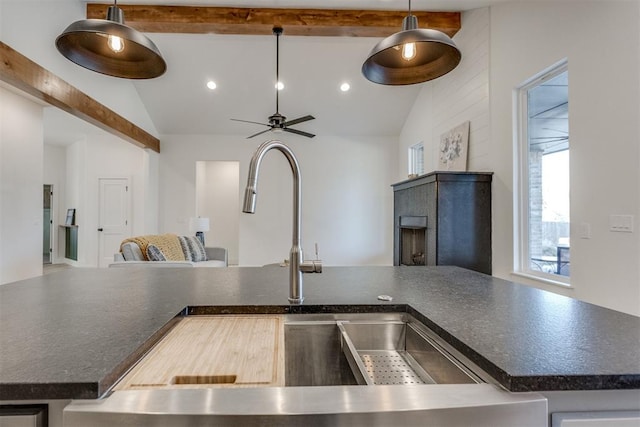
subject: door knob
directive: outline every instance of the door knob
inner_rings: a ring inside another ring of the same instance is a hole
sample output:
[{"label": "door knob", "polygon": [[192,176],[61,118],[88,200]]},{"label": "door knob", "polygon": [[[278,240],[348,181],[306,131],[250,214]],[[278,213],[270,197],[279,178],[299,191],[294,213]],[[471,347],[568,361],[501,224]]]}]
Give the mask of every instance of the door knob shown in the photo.
[{"label": "door knob", "polygon": [[97,231],[102,232],[103,230],[103,228],[98,228]]}]

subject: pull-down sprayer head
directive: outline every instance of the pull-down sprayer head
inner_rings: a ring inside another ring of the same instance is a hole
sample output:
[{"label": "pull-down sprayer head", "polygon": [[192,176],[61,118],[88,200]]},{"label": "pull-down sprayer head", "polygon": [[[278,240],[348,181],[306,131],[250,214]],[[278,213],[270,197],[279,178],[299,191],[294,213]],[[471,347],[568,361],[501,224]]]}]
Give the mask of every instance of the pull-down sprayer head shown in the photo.
[{"label": "pull-down sprayer head", "polygon": [[257,195],[256,190],[253,186],[247,186],[245,190],[244,200],[243,205],[243,210],[242,208],[243,213],[248,213],[253,214],[255,213],[256,199]]}]

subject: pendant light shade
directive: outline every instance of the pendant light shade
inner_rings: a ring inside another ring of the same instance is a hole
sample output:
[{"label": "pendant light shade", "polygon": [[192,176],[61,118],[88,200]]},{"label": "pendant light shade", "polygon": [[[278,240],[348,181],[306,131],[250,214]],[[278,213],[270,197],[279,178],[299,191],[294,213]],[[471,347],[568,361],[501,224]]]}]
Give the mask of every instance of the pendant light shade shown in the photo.
[{"label": "pendant light shade", "polygon": [[365,77],[372,82],[386,85],[406,85],[419,83],[435,79],[453,70],[459,63],[461,59],[461,53],[451,38],[438,30],[418,28],[417,18],[409,12],[409,15],[403,19],[403,30],[382,40],[372,49],[362,67],[362,72]]},{"label": "pendant light shade", "polygon": [[125,25],[123,12],[115,5],[108,8],[107,19],[90,19],[77,21],[68,26],[56,40],[56,46],[60,53],[73,62],[83,67],[96,72],[116,77],[132,79],[145,79],[158,77],[166,71],[166,64],[155,44],[143,34]]}]

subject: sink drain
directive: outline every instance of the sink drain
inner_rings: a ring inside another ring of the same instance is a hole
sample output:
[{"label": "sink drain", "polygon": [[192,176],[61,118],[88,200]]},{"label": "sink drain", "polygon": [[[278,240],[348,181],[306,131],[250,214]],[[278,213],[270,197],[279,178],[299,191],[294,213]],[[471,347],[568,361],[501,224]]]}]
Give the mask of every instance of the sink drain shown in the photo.
[{"label": "sink drain", "polygon": [[358,353],[364,365],[367,374],[375,385],[399,385],[422,384],[430,384],[435,383],[426,373],[422,376],[417,373],[408,361],[404,352],[389,350],[366,350]]}]

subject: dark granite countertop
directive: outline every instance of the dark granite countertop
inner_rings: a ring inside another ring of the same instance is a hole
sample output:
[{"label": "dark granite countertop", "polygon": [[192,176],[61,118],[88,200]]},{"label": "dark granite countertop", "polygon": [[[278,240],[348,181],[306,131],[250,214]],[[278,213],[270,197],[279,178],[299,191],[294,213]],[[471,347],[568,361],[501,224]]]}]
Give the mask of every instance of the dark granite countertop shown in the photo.
[{"label": "dark granite countertop", "polygon": [[[304,302],[302,306],[288,306],[288,269],[276,267],[248,268],[198,268],[156,269],[143,267],[115,269],[72,269],[36,278],[0,286],[0,400],[97,398],[106,392],[147,347],[160,337],[171,320],[180,313],[217,312],[338,312],[378,310],[407,311],[422,321],[511,391],[640,389],[640,318],[456,267],[327,267],[322,274],[304,275]],[[382,294],[394,296],[392,303],[381,302],[376,297]]]}]

